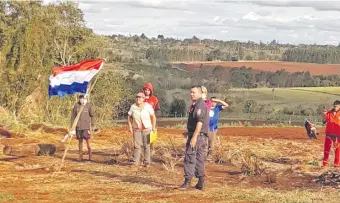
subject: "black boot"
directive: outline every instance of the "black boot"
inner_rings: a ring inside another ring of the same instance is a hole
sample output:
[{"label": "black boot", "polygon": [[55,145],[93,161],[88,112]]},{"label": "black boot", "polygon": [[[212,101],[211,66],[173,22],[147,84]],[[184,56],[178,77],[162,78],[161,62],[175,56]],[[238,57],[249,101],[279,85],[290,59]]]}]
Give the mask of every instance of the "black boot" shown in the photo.
[{"label": "black boot", "polygon": [[187,179],[186,178],[183,184],[184,185],[182,185],[177,189],[181,190],[185,190],[189,188],[191,181],[192,180]]},{"label": "black boot", "polygon": [[205,177],[199,177],[198,183],[196,184],[195,188],[199,190],[202,190],[203,191],[204,189],[204,185]]}]

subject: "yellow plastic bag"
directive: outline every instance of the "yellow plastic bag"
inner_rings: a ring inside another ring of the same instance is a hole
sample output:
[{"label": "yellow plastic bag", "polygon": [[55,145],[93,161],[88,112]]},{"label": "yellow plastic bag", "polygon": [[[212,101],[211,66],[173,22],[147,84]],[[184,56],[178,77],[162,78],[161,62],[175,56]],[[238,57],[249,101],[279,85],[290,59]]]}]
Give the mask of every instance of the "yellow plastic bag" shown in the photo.
[{"label": "yellow plastic bag", "polygon": [[157,131],[151,131],[150,136],[150,143],[153,143],[157,138]]}]

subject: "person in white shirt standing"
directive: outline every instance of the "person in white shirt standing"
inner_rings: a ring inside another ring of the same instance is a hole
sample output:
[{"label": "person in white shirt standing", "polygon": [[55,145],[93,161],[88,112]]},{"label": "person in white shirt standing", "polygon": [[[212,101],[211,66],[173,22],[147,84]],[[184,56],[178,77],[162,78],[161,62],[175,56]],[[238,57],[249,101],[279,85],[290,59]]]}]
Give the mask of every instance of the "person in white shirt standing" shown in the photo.
[{"label": "person in white shirt standing", "polygon": [[151,132],[156,130],[156,118],[155,113],[153,107],[149,104],[145,102],[145,93],[139,92],[136,96],[136,103],[132,105],[128,113],[128,117],[129,131],[133,135],[134,145],[134,153],[132,163],[138,165],[140,164],[140,160],[141,150],[144,149],[144,155],[145,159],[144,161],[145,167],[149,167],[150,165],[151,154],[150,153],[150,144],[149,140]]}]

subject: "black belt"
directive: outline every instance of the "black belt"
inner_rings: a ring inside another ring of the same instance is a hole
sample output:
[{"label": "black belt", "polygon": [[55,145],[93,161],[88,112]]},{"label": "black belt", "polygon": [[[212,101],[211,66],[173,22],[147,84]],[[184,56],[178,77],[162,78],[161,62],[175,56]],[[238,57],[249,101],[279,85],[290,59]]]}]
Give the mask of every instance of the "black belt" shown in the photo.
[{"label": "black belt", "polygon": [[[201,132],[200,131],[199,136],[204,136],[208,137],[208,134],[206,133]],[[188,132],[188,136],[191,137],[194,133],[195,132]]]}]

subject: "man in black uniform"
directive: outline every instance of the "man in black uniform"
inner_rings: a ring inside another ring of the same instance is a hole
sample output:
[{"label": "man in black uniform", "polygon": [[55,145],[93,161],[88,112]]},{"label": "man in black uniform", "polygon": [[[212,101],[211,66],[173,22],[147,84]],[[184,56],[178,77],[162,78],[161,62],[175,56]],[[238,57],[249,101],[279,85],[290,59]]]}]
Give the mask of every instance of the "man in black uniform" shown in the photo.
[{"label": "man in black uniform", "polygon": [[204,189],[205,171],[205,151],[206,141],[208,133],[209,127],[209,112],[205,103],[202,97],[202,90],[200,86],[195,86],[191,88],[190,94],[192,102],[187,123],[187,140],[185,153],[184,164],[184,174],[185,180],[183,185],[178,188],[181,190],[186,190],[190,185],[191,180],[194,176],[199,179],[195,187],[197,189],[202,190]]}]

